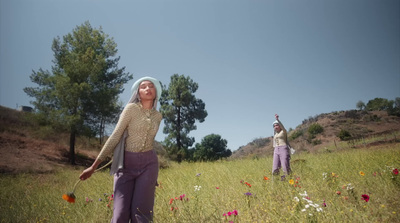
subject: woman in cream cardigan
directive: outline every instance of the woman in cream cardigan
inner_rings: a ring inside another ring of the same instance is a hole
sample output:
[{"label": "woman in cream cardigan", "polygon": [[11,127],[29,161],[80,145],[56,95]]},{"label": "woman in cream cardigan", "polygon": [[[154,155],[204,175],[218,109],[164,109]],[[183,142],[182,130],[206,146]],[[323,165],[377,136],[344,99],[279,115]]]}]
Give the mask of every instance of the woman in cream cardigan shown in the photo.
[{"label": "woman in cream cardigan", "polygon": [[276,119],[273,123],[274,132],[273,143],[274,150],[273,161],[273,166],[272,171],[274,175],[279,175],[280,168],[282,167],[284,172],[287,174],[291,174],[290,161],[290,151],[288,142],[287,137],[287,132],[283,125],[280,121],[279,119],[279,115],[275,114]]}]

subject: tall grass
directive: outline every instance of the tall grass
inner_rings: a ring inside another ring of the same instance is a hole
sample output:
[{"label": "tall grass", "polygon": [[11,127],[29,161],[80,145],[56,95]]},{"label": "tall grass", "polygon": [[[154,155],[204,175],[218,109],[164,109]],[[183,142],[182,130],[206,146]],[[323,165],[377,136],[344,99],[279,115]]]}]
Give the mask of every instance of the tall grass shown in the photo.
[{"label": "tall grass", "polygon": [[[308,154],[295,154],[292,158],[293,175],[283,177],[271,175],[272,157],[259,159],[194,163],[172,164],[170,168],[160,170],[159,185],[156,189],[155,222],[325,222],[399,222],[400,204],[399,200],[400,176],[393,174],[393,170],[400,167],[400,144],[369,149],[355,149],[330,153]],[[75,193],[77,197],[74,205],[61,199],[62,194],[71,190],[82,169],[60,169],[56,174],[40,175],[35,174],[11,176],[3,175],[0,180],[0,222],[109,222],[112,216],[112,202],[109,198],[112,193],[113,178],[105,171],[97,173],[80,185]],[[369,201],[362,200],[362,194],[369,195]]]}]

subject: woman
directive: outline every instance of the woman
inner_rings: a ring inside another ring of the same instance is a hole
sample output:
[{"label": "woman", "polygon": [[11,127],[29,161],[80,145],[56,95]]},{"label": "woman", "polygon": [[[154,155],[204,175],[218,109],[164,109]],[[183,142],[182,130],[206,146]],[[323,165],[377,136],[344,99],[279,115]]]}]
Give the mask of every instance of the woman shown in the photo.
[{"label": "woman", "polygon": [[110,137],[106,142],[92,166],[83,171],[79,178],[84,181],[91,176],[101,162],[114,151],[113,164],[116,163],[111,169],[114,174],[114,206],[112,222],[152,222],[155,190],[158,174],[158,161],[157,156],[153,148],[154,139],[159,127],[162,117],[161,113],[156,110],[157,102],[161,95],[161,86],[159,81],[150,77],[143,77],[135,82],[132,87],[133,95],[121,114],[118,122],[113,132]]},{"label": "woman", "polygon": [[283,167],[284,172],[286,172],[286,174],[290,174],[291,170],[290,165],[290,151],[288,142],[287,137],[287,132],[283,125],[282,124],[279,119],[279,115],[275,114],[276,121],[273,122],[274,133],[273,144],[274,149],[273,166],[273,170],[272,170],[274,175],[278,175],[281,167]]}]

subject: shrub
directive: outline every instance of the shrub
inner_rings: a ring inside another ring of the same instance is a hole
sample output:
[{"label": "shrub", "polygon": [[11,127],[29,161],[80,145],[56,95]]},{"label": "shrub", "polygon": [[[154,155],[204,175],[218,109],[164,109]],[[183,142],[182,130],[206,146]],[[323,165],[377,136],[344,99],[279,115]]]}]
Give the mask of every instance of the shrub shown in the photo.
[{"label": "shrub", "polygon": [[322,141],[320,139],[316,139],[312,141],[312,145],[315,145],[313,146],[317,145],[322,144]]},{"label": "shrub", "polygon": [[293,131],[293,133],[289,136],[289,140],[293,140],[303,135],[304,131],[302,130],[295,130],[297,131]]},{"label": "shrub", "polygon": [[350,132],[346,131],[348,130],[343,130],[343,129],[339,132],[338,136],[341,140],[345,141],[351,139],[351,135]]},{"label": "shrub", "polygon": [[316,123],[312,123],[314,124],[311,124],[308,130],[308,133],[315,136],[316,135],[323,132],[323,128],[320,124]]}]

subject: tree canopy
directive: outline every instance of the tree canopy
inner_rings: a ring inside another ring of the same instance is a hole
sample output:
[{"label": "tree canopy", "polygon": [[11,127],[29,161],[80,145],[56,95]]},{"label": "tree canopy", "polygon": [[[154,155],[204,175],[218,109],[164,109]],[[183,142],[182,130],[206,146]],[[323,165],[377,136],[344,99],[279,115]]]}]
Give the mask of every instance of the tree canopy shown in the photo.
[{"label": "tree canopy", "polygon": [[74,147],[76,134],[85,134],[89,135],[102,134],[105,124],[115,122],[115,118],[121,110],[121,106],[118,101],[118,95],[123,92],[123,85],[133,78],[129,73],[125,73],[125,67],[118,69],[118,64],[120,57],[116,57],[117,51],[117,44],[108,35],[103,32],[101,27],[98,29],[92,28],[89,22],[85,23],[77,27],[70,33],[64,36],[62,40],[58,37],[53,40],[52,49],[54,56],[52,72],[43,70],[33,71],[30,77],[31,81],[37,84],[39,87],[27,87],[23,89],[29,96],[37,99],[32,102],[38,113],[43,114],[46,118],[63,126],[70,131],[70,162],[75,165],[75,151]]},{"label": "tree canopy", "polygon": [[227,149],[227,140],[221,138],[221,136],[217,134],[211,134],[204,137],[201,142],[196,144],[193,157],[194,160],[209,161],[214,161],[225,157],[229,157],[232,153],[231,150]]},{"label": "tree canopy", "polygon": [[193,81],[190,77],[186,77],[183,75],[174,74],[171,78],[171,80],[167,89],[164,85],[160,103],[161,107],[160,110],[163,116],[165,125],[163,131],[167,136],[164,142],[167,148],[168,153],[177,155],[176,159],[180,162],[186,155],[189,147],[193,145],[194,141],[194,138],[187,135],[198,127],[195,124],[196,120],[202,123],[208,115],[205,109],[205,104],[201,99],[197,99],[194,94],[198,88],[198,84]]}]

